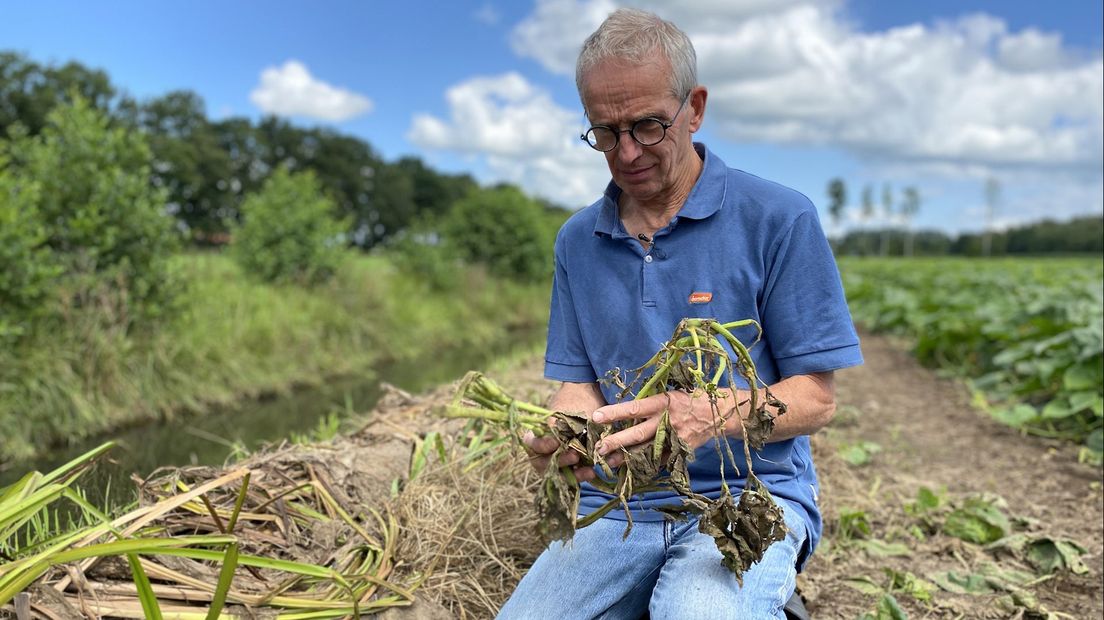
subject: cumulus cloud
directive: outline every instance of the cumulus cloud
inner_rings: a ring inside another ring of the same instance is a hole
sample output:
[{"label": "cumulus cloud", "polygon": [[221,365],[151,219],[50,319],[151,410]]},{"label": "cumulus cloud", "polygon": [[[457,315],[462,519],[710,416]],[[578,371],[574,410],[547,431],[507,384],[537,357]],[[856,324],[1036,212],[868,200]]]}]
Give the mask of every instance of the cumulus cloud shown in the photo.
[{"label": "cumulus cloud", "polygon": [[283,116],[301,116],[335,122],[343,121],[370,112],[374,104],[369,98],[345,89],[336,87],[314,77],[302,62],[290,60],[278,67],[268,67],[262,71],[259,84],[250,94],[250,100],[265,113]]},{"label": "cumulus cloud", "polygon": [[582,124],[580,115],[556,104],[547,92],[531,84],[519,74],[513,72],[495,76],[476,77],[451,87],[446,94],[450,114],[447,119],[425,114],[415,115],[407,138],[422,148],[446,150],[462,154],[484,156],[495,179],[516,183],[536,194],[566,206],[579,207],[594,200],[608,179],[608,171],[602,157],[573,136],[578,136]]},{"label": "cumulus cloud", "polygon": [[[917,24],[876,32],[862,32],[846,18],[840,2],[805,0],[731,2],[727,0],[642,0],[634,5],[654,11],[682,26],[696,43],[701,81],[710,88],[709,123],[723,136],[734,140],[842,147],[871,160],[904,162],[945,168],[1100,170],[1104,157],[1101,136],[1104,131],[1104,61],[1099,54],[1078,58],[1065,49],[1060,35],[1031,29],[1012,33],[1004,21],[981,13],[930,25]],[[612,0],[539,0],[533,14],[517,25],[511,42],[518,53],[535,59],[552,72],[570,76],[580,42],[614,7]]]}]

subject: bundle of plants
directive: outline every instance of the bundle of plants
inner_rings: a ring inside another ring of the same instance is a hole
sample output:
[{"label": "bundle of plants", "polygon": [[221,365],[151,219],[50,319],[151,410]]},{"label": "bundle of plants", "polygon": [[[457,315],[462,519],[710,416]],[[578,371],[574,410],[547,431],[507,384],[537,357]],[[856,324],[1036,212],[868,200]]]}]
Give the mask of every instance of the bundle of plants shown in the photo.
[{"label": "bundle of plants", "polygon": [[431,601],[442,608],[442,618],[494,618],[543,547],[533,535],[532,493],[538,478],[532,467],[515,457],[508,437],[487,441],[482,432],[449,433],[445,441],[431,431],[415,450],[410,475],[389,506],[401,525],[399,541],[396,547],[396,577],[409,582],[420,581],[417,606]]},{"label": "bundle of plants", "polygon": [[[0,611],[10,602],[48,618],[233,618],[258,614],[289,619],[350,618],[412,603],[417,582],[399,582],[392,576],[398,523],[392,516],[364,507],[358,492],[336,476],[325,460],[299,445],[257,455],[230,471],[208,468],[165,469],[140,484],[138,506],[112,519],[86,501],[72,485],[104,447],[50,474],[33,473],[0,492]],[[84,512],[79,523],[58,527],[57,518],[49,515],[67,500]]]},{"label": "bundle of plants", "polygon": [[[675,492],[683,503],[662,509],[670,519],[699,516],[699,530],[713,538],[723,557],[723,562],[739,579],[754,562],[760,561],[769,546],[787,534],[782,511],[753,471],[751,450],[761,450],[772,431],[775,418],[787,409],[758,377],[749,349],[760,340],[761,328],[753,319],[724,323],[713,319],[691,318],[681,320],[671,338],[641,367],[631,370],[611,369],[603,380],[619,388],[618,401],[636,400],[677,391],[688,392],[692,399],[707,399],[713,420],[713,444],[719,455],[721,492],[715,500],[692,489],[688,465],[695,455],[671,425],[671,401],[661,417],[652,442],[622,449],[623,461],[613,468],[595,447],[607,436],[641,422],[633,419],[608,425],[592,422],[586,412],[555,411],[515,399],[481,373],[469,373],[460,384],[453,402],[444,409],[445,416],[475,419],[505,431],[520,444],[522,431],[555,438],[558,444],[541,481],[535,500],[539,517],[537,530],[544,541],[569,539],[578,528],[585,527],[619,507],[625,512],[627,537],[631,532],[632,519],[628,504],[631,497],[656,492]],[[581,490],[572,468],[558,466],[560,456],[570,451],[579,454],[579,465],[595,467],[599,474],[590,484],[611,497],[601,507],[582,518],[578,517]],[[746,483],[737,502],[729,490],[725,463],[740,471],[724,429],[729,418],[739,415]],[[735,402],[735,391],[722,390],[721,385],[737,386],[737,375],[751,388],[745,401]],[[733,334],[741,328],[753,328],[756,336],[747,346]]]}]

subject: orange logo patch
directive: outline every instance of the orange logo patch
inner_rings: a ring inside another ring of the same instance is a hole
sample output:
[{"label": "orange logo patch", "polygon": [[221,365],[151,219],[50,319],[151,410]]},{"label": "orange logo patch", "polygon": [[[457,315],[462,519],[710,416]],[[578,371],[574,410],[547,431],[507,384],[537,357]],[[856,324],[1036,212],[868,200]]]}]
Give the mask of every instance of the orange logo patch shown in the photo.
[{"label": "orange logo patch", "polygon": [[710,302],[713,296],[711,292],[692,292],[689,297],[689,304],[702,304]]}]

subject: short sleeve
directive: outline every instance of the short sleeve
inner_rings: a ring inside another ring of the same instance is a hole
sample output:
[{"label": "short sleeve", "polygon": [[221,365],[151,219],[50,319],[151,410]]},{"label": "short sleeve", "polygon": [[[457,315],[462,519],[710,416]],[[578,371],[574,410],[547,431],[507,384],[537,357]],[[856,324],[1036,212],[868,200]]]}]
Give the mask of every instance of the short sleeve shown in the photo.
[{"label": "short sleeve", "polygon": [[810,206],[795,218],[789,228],[778,240],[768,257],[768,271],[760,311],[763,321],[764,337],[769,343],[781,377],[835,370],[862,364],[858,338],[846,302],[837,266],[814,209]]},{"label": "short sleeve", "polygon": [[597,381],[597,377],[587,355],[573,299],[565,256],[562,231],[557,239],[555,249],[555,270],[551,297],[544,373],[546,378],[562,381],[585,383]]}]

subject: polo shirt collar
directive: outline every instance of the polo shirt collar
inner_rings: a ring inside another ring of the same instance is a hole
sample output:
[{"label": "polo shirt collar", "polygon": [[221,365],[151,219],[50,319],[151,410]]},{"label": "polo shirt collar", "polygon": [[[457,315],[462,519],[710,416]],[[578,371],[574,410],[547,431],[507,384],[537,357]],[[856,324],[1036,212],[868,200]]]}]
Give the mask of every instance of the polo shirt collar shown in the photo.
[{"label": "polo shirt collar", "polygon": [[[724,162],[701,143],[695,142],[693,147],[703,159],[703,168],[686,202],[674,218],[706,219],[721,209],[726,192],[727,178],[727,168]],[[628,236],[619,220],[617,203],[622,190],[611,180],[607,186],[601,204],[601,209],[595,224],[594,233],[607,235],[614,238]]]}]

